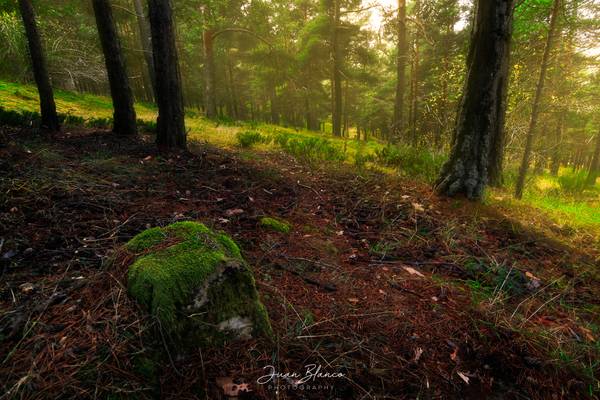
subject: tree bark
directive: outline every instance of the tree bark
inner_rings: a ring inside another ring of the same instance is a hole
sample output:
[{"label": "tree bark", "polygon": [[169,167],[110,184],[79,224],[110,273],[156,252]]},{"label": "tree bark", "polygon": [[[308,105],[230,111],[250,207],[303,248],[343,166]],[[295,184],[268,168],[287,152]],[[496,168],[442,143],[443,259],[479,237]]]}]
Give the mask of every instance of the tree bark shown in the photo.
[{"label": "tree bark", "polygon": [[269,86],[269,103],[270,117],[271,123],[278,125],[280,122],[279,108],[277,106],[277,93],[276,86],[273,82]]},{"label": "tree bark", "polygon": [[137,19],[141,43],[149,79],[150,80],[152,96],[156,99],[155,80],[156,80],[153,59],[151,39],[151,35],[148,22],[146,19],[144,8],[141,0],[133,0]]},{"label": "tree bark", "polygon": [[594,185],[598,176],[600,173],[600,131],[596,138],[596,144],[595,149],[588,174],[587,183],[590,187]]},{"label": "tree bark", "polygon": [[553,176],[557,176],[560,166],[561,160],[560,153],[560,147],[562,140],[563,121],[564,121],[566,111],[562,110],[558,119],[553,142],[552,157],[550,171]]},{"label": "tree bark", "polygon": [[214,52],[213,46],[214,42],[214,32],[210,29],[205,29],[203,32],[203,48],[204,62],[205,98],[206,118],[217,118],[216,94],[215,77]]},{"label": "tree bark", "polygon": [[472,200],[481,199],[484,189],[488,182],[489,171],[501,156],[503,139],[504,118],[506,107],[507,84],[509,76],[508,69],[514,0],[478,0],[467,62],[467,75],[456,123],[453,147],[448,161],[444,166],[436,183],[436,192],[448,196],[463,195]]},{"label": "tree bark", "polygon": [[22,18],[24,25],[28,43],[34,77],[38,90],[40,101],[41,118],[42,127],[52,131],[58,131],[60,127],[54,99],[53,91],[49,76],[46,58],[43,49],[39,32],[37,27],[35,13],[32,5],[31,0],[19,0],[19,4]]},{"label": "tree bark", "polygon": [[560,0],[554,0],[551,16],[550,25],[545,45],[540,72],[533,103],[531,116],[526,138],[526,142],[523,157],[519,171],[515,189],[515,196],[518,200],[522,198],[526,175],[528,170],[531,153],[535,136],[534,137],[537,124],[541,99],[543,93],[549,58],[555,36],[558,16],[560,8]]},{"label": "tree bark", "polygon": [[96,22],[105,60],[114,112],[113,124],[113,129],[115,133],[125,135],[132,135],[137,133],[136,118],[133,96],[130,86],[126,67],[111,7],[108,0],[92,0]]},{"label": "tree bark", "polygon": [[403,113],[405,89],[405,71],[407,51],[406,34],[406,0],[398,0],[397,45],[397,61],[396,65],[397,69],[396,73],[397,77],[395,98],[393,119],[391,132],[393,136],[391,141],[398,141],[398,139],[402,137],[404,124],[403,117]]},{"label": "tree bark", "polygon": [[[418,80],[419,56],[420,58],[419,49],[419,41],[420,37],[419,28],[416,23],[413,42],[413,53],[411,69],[411,97],[409,121],[410,133],[411,142],[412,146],[416,146],[418,142],[417,131],[416,127],[417,123],[418,107]],[[415,0],[415,19],[419,19],[420,5],[419,0]]]},{"label": "tree bark", "polygon": [[342,86],[341,82],[342,78],[341,70],[342,60],[339,38],[340,10],[340,0],[333,0],[332,37],[331,42],[332,52],[332,64],[333,69],[332,74],[332,127],[333,135],[339,137],[342,133],[341,129],[342,117]]},{"label": "tree bark", "polygon": [[156,83],[157,103],[159,111],[157,122],[157,133],[156,142],[159,147],[185,149],[187,145],[184,117],[184,106],[179,65],[176,44],[175,29],[171,4],[171,0],[148,0],[149,10],[149,18],[151,27],[154,62],[156,77]]}]

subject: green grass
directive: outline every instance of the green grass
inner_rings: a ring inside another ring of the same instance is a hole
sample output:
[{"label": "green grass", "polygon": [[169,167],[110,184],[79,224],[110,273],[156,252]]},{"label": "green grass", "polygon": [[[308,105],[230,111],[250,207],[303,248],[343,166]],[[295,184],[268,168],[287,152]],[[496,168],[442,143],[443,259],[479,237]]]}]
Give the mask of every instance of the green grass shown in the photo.
[{"label": "green grass", "polygon": [[581,183],[587,176],[586,171],[573,171],[569,168],[561,168],[557,177],[547,174],[530,177],[527,187],[522,200],[516,200],[512,196],[514,186],[509,173],[508,183],[506,189],[492,190],[489,197],[489,203],[504,206],[509,208],[526,210],[527,206],[543,212],[545,216],[562,227],[569,228],[590,230],[600,235],[600,185],[597,181],[593,187],[587,187]]}]

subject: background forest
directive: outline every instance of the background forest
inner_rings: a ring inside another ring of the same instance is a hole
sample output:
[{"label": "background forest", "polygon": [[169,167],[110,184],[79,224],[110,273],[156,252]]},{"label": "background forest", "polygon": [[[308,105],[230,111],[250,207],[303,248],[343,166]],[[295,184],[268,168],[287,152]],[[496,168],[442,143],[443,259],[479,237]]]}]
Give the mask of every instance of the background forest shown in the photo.
[{"label": "background forest", "polygon": [[[0,398],[355,399],[414,398],[595,399],[600,389],[600,0],[0,0]],[[340,375],[318,378],[319,386],[305,391],[290,377],[276,377],[277,387],[262,383],[266,368],[299,372],[309,364]]]},{"label": "background forest", "polygon": [[[458,0],[424,1],[395,2],[323,1],[188,1],[174,3],[178,47],[186,108],[228,124],[238,121],[265,122],[300,129],[326,132],[341,137],[362,139],[376,138],[385,143],[400,144],[401,150],[386,150],[378,156],[393,165],[409,145],[432,159],[449,152],[457,107],[462,91],[471,20],[472,3]],[[506,179],[513,185],[517,167],[521,161],[534,106],[538,120],[531,151],[532,171],[557,176],[560,166],[572,168],[562,184],[567,191],[580,191],[597,145],[600,76],[598,72],[600,3],[590,0],[562,1],[535,0],[518,3],[515,13],[506,132]],[[35,4],[54,86],[79,93],[109,94],[109,88],[91,2],[61,0]],[[115,1],[113,7],[136,101],[149,103],[153,102],[152,63],[149,29],[142,0]],[[0,77],[11,82],[30,82],[32,75],[28,62],[27,43],[14,1],[0,2]],[[554,2],[558,8],[549,54],[544,58]],[[547,70],[540,98],[535,98],[543,62]]]}]

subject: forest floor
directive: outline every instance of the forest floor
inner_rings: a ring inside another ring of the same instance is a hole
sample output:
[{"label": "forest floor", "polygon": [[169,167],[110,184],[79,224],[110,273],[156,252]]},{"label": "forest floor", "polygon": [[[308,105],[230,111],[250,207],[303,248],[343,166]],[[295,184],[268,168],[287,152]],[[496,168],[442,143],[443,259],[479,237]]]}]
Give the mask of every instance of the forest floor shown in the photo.
[{"label": "forest floor", "polygon": [[[53,138],[43,138],[26,129],[0,127],[0,398],[38,399],[59,398],[118,398],[225,399],[224,382],[247,383],[252,392],[239,392],[239,399],[450,399],[454,398],[541,399],[597,398],[599,391],[600,288],[598,240],[584,237],[571,246],[573,231],[557,229],[552,238],[523,224],[495,207],[436,197],[428,185],[388,174],[333,165],[308,166],[281,152],[236,152],[193,141],[190,153],[161,156],[148,136],[129,140],[95,129],[72,128]],[[127,296],[125,267],[109,262],[117,249],[140,230],[181,220],[196,220],[228,233],[239,243],[255,274],[259,291],[268,310],[276,337],[275,345],[259,339],[165,357],[158,368],[147,362],[152,350],[144,338],[153,323]],[[310,364],[321,365],[324,372],[342,372],[343,378],[318,378],[303,387],[292,387],[282,378],[279,390],[256,382],[270,364],[282,372],[302,371]],[[263,215],[285,219],[293,225],[290,234],[274,233],[258,227]]]}]

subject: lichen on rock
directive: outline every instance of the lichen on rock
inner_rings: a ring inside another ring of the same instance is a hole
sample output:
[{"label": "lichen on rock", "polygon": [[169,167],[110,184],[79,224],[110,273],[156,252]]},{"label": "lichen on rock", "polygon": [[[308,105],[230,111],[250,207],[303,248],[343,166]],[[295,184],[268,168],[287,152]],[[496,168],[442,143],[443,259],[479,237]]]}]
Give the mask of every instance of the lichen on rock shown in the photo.
[{"label": "lichen on rock", "polygon": [[260,221],[260,225],[261,227],[285,234],[289,233],[291,229],[291,225],[286,221],[270,217],[263,217]]},{"label": "lichen on rock", "polygon": [[201,223],[187,221],[175,223],[166,227],[151,228],[138,234],[125,245],[126,251],[133,254],[135,259],[128,270],[128,289],[131,296],[136,300],[159,321],[161,329],[178,345],[189,346],[215,344],[231,339],[271,335],[271,327],[266,310],[259,298],[252,272],[242,256],[238,247],[232,239],[224,234],[213,231]]}]

